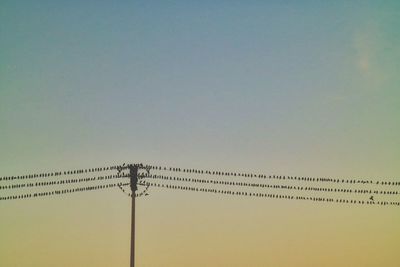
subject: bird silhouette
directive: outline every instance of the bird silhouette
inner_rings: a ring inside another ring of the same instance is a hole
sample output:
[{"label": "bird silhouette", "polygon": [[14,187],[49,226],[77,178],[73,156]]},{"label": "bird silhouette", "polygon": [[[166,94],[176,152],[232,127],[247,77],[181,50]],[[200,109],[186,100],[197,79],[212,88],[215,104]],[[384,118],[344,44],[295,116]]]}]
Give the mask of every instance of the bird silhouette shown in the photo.
[{"label": "bird silhouette", "polygon": [[374,201],[374,197],[372,195],[369,199],[372,201]]}]

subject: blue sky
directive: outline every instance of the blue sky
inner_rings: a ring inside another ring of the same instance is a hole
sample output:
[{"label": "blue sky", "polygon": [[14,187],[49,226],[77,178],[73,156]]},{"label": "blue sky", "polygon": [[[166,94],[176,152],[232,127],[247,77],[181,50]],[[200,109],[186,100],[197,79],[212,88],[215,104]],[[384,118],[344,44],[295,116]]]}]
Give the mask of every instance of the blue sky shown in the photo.
[{"label": "blue sky", "polygon": [[[0,175],[10,175],[55,169],[65,169],[125,162],[140,162],[192,167],[242,170],[310,176],[398,178],[400,153],[399,132],[400,100],[398,71],[400,67],[399,4],[395,1],[337,1],[333,2],[309,1],[281,3],[277,1],[202,1],[198,3],[183,1],[122,1],[118,2],[80,1],[1,1],[0,14]],[[172,204],[181,197],[164,194]],[[200,205],[204,199],[194,196],[193,205]],[[115,192],[109,199],[117,202],[120,192]],[[115,227],[123,220],[119,218],[109,223]],[[161,205],[160,209],[169,205],[160,196]],[[143,221],[158,220],[155,214]],[[4,207],[8,214],[12,214],[11,207]],[[43,212],[45,205],[33,209]],[[89,200],[90,195],[79,199]]]}]

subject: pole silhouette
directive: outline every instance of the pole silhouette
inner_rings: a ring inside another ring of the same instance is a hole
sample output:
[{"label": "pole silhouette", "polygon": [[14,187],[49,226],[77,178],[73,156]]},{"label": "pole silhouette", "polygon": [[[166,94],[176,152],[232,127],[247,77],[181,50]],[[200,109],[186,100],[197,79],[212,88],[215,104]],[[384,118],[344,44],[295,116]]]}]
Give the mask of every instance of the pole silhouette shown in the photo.
[{"label": "pole silhouette", "polygon": [[130,165],[129,167],[130,173],[130,183],[132,194],[131,199],[132,197],[131,208],[131,249],[130,266],[133,267],[135,266],[135,197],[136,199],[135,193],[137,189],[138,173],[138,166],[134,165]]}]

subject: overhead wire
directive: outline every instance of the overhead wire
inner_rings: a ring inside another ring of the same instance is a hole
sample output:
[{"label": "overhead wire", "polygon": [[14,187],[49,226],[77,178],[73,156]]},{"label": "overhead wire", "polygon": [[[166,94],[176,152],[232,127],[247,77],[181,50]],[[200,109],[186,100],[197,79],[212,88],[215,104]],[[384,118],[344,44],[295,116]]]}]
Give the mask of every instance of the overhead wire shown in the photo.
[{"label": "overhead wire", "polygon": [[0,177],[0,181],[4,181],[21,180],[25,179],[44,178],[66,175],[72,175],[88,173],[99,172],[114,170],[115,170],[121,165],[113,165],[115,166],[102,167],[94,168],[78,169],[66,171],[58,171],[41,173],[12,176],[6,176]]},{"label": "overhead wire", "polygon": [[77,183],[86,182],[101,181],[119,178],[125,178],[130,176],[124,175],[120,175],[115,175],[97,176],[93,177],[77,178],[73,179],[55,180],[51,181],[29,182],[31,183],[18,184],[0,185],[0,190],[19,189],[37,187],[47,186],[60,185],[64,185]]},{"label": "overhead wire", "polygon": [[29,193],[6,196],[0,197],[0,201],[12,200],[23,199],[41,197],[54,196],[73,193],[80,192],[91,191],[103,189],[107,189],[115,187],[121,185],[121,186],[128,185],[130,184],[128,183],[123,183],[119,182],[121,183],[112,183],[99,185],[82,187],[78,187],[70,189],[65,189],[55,190],[44,192]]},{"label": "overhead wire", "polygon": [[[137,173],[139,184],[146,187],[144,191],[140,193],[134,192],[135,197],[146,195],[148,190],[151,186],[184,190],[199,191],[197,187],[185,186],[170,184],[149,183],[146,179],[148,178],[174,182],[189,182],[197,184],[204,184],[254,188],[261,189],[278,189],[298,191],[310,191],[324,193],[343,193],[356,194],[383,195],[392,196],[399,195],[400,191],[394,190],[383,190],[360,188],[351,188],[357,186],[379,185],[392,186],[399,186],[400,182],[386,181],[379,181],[356,179],[343,179],[321,178],[270,175],[241,172],[232,172],[198,169],[193,169],[137,164],[125,164],[97,168],[81,169],[69,171],[53,172],[16,176],[12,176],[0,177],[0,181],[10,181],[37,178],[48,178],[66,175],[80,175],[88,173],[117,170],[117,174],[92,177],[22,183],[0,185],[0,190],[6,190],[30,188],[58,185],[66,185],[85,182],[90,182],[108,180],[116,178],[127,178],[131,175],[123,171],[134,165],[147,171],[147,173]],[[117,183],[106,185],[96,185],[69,189],[55,190],[47,192],[14,195],[3,197],[0,196],[0,200],[5,200],[27,198],[40,196],[57,195],[66,193],[86,191],[101,189],[105,186],[117,186],[125,193],[124,187],[131,183]],[[234,195],[245,195],[275,198],[275,196],[292,196],[288,195],[257,193],[253,193],[212,188],[200,188],[200,191],[218,193],[224,193]],[[319,201],[357,204],[364,204],[364,200],[350,200],[327,198],[322,197],[318,198],[309,197],[304,200],[314,199],[314,201]],[[194,175],[202,179],[158,174],[150,174],[150,170]],[[333,183],[347,186],[344,188],[333,188],[329,186],[316,186],[309,183]],[[283,182],[309,182],[305,185],[299,184],[284,184],[266,183],[265,180],[275,180]],[[258,182],[253,181],[223,180],[219,177],[240,178],[250,178],[258,179]],[[387,203],[398,203],[400,202],[381,201],[375,202],[372,196],[366,204],[384,203],[381,205],[390,205]],[[303,200],[304,196],[296,196],[298,200]]]},{"label": "overhead wire", "polygon": [[227,195],[241,196],[261,198],[281,199],[305,201],[321,202],[332,203],[361,205],[388,206],[400,206],[400,202],[396,201],[369,201],[350,199],[336,198],[318,197],[314,197],[294,195],[282,194],[262,193],[258,193],[241,191],[237,191],[222,189],[216,189],[200,187],[186,186],[174,185],[158,183],[150,182],[144,182],[143,184],[155,187],[186,191],[198,192],[202,192]]},{"label": "overhead wire", "polygon": [[276,175],[272,175],[260,174],[243,172],[221,171],[215,170],[197,169],[193,169],[173,167],[160,166],[152,165],[144,165],[154,170],[164,171],[186,173],[201,175],[227,176],[234,177],[257,178],[267,179],[282,180],[291,180],[303,182],[321,182],[332,183],[355,184],[369,184],[391,186],[400,186],[400,181],[367,180],[363,179],[349,179],[329,178],[317,177],[319,178],[312,177],[294,176]]},{"label": "overhead wire", "polygon": [[374,194],[389,195],[399,195],[400,193],[399,191],[390,191],[380,190],[362,189],[336,188],[322,187],[293,185],[273,184],[257,183],[253,182],[233,181],[213,180],[207,179],[208,180],[201,179],[181,177],[169,176],[153,174],[144,177],[149,178],[156,179],[172,181],[197,183],[206,184],[220,185],[235,186],[252,187],[259,188],[282,189],[288,190],[309,191],[324,192],[341,193],[362,194],[366,194],[370,195]]}]

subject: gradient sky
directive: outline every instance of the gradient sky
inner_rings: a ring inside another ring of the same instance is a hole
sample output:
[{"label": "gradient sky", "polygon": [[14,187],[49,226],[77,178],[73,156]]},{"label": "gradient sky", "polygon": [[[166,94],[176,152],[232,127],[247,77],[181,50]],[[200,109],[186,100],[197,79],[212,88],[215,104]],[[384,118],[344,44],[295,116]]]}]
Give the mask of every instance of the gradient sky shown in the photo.
[{"label": "gradient sky", "polygon": [[[200,1],[66,1],[1,1],[0,5],[0,176],[100,166],[125,162],[139,162],[186,167],[310,176],[370,178],[400,180],[400,1],[309,1]],[[137,200],[137,266],[282,266],[400,266],[400,216],[397,208],[353,207],[261,199],[257,200],[152,189],[149,197]],[[26,201],[0,202],[0,266],[127,266],[129,259],[130,201],[120,190],[111,190]]]}]

